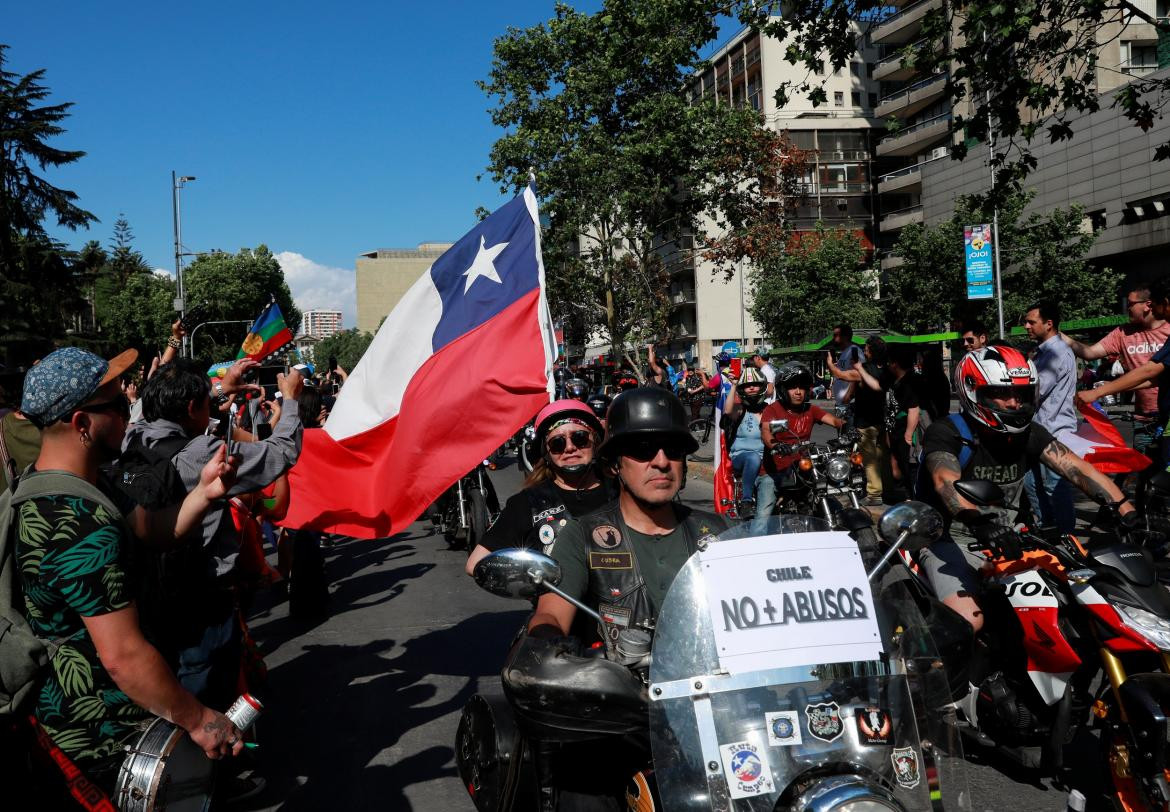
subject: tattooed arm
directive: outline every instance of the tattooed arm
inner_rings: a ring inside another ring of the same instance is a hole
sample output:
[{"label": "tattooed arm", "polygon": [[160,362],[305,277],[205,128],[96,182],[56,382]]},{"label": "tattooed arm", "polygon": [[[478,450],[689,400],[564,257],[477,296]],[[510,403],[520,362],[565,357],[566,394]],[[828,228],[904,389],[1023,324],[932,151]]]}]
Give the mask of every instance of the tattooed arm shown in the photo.
[{"label": "tattooed arm", "polygon": [[977,506],[963,498],[954,487],[954,483],[962,477],[961,467],[957,456],[947,451],[935,451],[928,454],[924,460],[932,479],[933,486],[949,512],[953,516],[966,509],[979,510]]},{"label": "tattooed arm", "polygon": [[[1123,494],[1112,481],[1058,440],[1053,439],[1042,452],[1041,459],[1045,465],[1068,480],[1092,499],[1100,504],[1120,501],[1125,498]],[[1135,509],[1131,503],[1127,502],[1121,506],[1120,512],[1123,516]]]}]

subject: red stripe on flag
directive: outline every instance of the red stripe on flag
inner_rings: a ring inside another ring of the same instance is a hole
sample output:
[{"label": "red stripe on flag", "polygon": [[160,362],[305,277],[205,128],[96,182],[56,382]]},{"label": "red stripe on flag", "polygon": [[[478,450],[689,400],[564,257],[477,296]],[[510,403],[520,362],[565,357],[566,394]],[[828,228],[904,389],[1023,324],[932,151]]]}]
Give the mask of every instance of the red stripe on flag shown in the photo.
[{"label": "red stripe on flag", "polygon": [[1093,445],[1092,449],[1083,455],[1084,459],[1100,471],[1107,474],[1140,472],[1153,463],[1150,459],[1134,449],[1127,446],[1120,432],[1110,418],[1097,407],[1076,400],[1078,410],[1087,422],[1087,431],[1078,430],[1077,434],[1090,440]]},{"label": "red stripe on flag", "polygon": [[337,441],[321,429],[306,430],[301,456],[290,472],[291,502],[284,524],[361,538],[380,538],[402,532],[443,492],[509,438],[548,401],[544,351],[538,317],[540,291],[535,289],[480,326],[443,347],[419,368],[405,390],[398,415],[369,430]]}]

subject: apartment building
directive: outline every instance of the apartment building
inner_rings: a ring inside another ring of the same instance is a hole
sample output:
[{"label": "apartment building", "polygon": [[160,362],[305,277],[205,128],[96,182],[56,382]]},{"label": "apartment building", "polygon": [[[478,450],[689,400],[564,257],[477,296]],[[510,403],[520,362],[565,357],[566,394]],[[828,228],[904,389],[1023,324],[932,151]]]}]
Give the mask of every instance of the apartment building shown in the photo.
[{"label": "apartment building", "polygon": [[[760,111],[767,127],[786,133],[792,144],[808,153],[808,166],[803,182],[804,201],[794,214],[796,230],[811,229],[819,219],[830,226],[854,230],[870,248],[876,241],[877,196],[873,171],[873,146],[881,121],[876,112],[879,82],[873,77],[879,51],[866,44],[858,27],[859,53],[849,65],[833,72],[824,60],[809,79],[822,82],[829,102],[815,107],[804,97],[795,97],[781,110],[773,96],[782,83],[803,81],[809,72],[804,65],[791,65],[785,58],[786,42],[744,28],[713,54],[710,68],[695,79],[690,91],[693,100],[711,99]],[[671,275],[671,339],[666,350],[673,356],[694,357],[707,365],[725,342],[732,339],[745,349],[767,345],[768,339],[746,311],[750,303],[749,263],[742,263],[730,280],[715,274],[692,237],[683,237],[680,245],[665,246],[663,250]],[[707,221],[704,229],[712,229],[715,223]]]},{"label": "apartment building", "polygon": [[342,329],[342,315],[340,310],[334,310],[315,309],[303,311],[300,333],[322,339],[330,337]]},{"label": "apartment building", "polygon": [[[950,216],[956,195],[985,190],[990,181],[986,164],[976,147],[960,165],[949,159],[954,136],[948,132],[954,111],[946,91],[947,71],[926,75],[903,63],[902,50],[909,44],[928,47],[920,38],[925,15],[942,7],[947,0],[892,0],[893,13],[872,27],[869,40],[882,51],[872,76],[881,83],[880,97],[874,111],[878,117],[896,122],[877,143],[876,153],[881,169],[877,185],[881,212],[878,242],[882,270],[898,266],[902,260],[891,252],[902,228],[913,223],[933,223]],[[1098,92],[1109,93],[1131,80],[1170,65],[1170,42],[1160,46],[1156,28],[1130,13],[1102,23],[1095,35],[1101,44],[1095,76]],[[1091,161],[1072,166],[1062,161],[1067,152],[1063,145],[1046,145],[1038,138],[1033,150],[1041,161],[1041,174],[1033,176],[1032,183],[1043,177],[1042,194],[1033,203],[1033,210],[1049,209],[1059,201],[1075,202],[1091,190],[1073,179],[1092,171]],[[1103,122],[1120,117],[1117,111],[1107,112],[1110,103],[1102,103],[1103,115],[1085,116],[1081,126],[1092,121],[1094,138],[1099,127],[1109,130],[1101,134],[1106,141],[1117,136],[1116,128]],[[1170,13],[1170,0],[1135,0],[1135,6],[1153,17],[1166,18]],[[1072,150],[1084,159],[1097,152],[1084,152],[1084,141]],[[1133,156],[1144,167],[1149,155]],[[1058,162],[1046,170],[1045,158]],[[1111,202],[1115,209],[1123,195]]]}]

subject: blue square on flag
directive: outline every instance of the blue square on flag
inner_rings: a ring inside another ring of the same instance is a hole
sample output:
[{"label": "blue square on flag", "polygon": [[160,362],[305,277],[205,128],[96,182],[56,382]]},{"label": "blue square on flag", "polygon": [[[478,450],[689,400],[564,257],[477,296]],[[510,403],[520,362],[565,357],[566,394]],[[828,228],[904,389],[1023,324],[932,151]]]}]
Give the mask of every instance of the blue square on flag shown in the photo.
[{"label": "blue square on flag", "polygon": [[451,341],[465,334],[499,313],[539,285],[539,277],[532,217],[522,194],[504,205],[474,228],[432,264],[430,275],[442,301],[442,314],[433,334],[433,350],[437,351]]}]

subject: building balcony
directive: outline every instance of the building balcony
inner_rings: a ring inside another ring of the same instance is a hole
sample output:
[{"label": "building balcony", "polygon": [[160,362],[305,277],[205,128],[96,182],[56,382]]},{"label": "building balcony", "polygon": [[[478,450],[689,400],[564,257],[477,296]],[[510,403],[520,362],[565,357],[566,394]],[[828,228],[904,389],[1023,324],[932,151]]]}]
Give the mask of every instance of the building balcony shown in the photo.
[{"label": "building balcony", "polygon": [[922,21],[926,14],[942,7],[942,0],[919,0],[903,7],[900,11],[881,22],[872,29],[871,40],[876,44],[900,45],[909,42],[918,36],[922,27]]},{"label": "building balcony", "polygon": [[889,157],[913,155],[923,151],[929,146],[947,137],[951,122],[951,115],[946,113],[899,130],[883,138],[877,145],[877,155],[883,157]]},{"label": "building balcony", "polygon": [[894,116],[901,118],[907,118],[932,104],[943,96],[946,90],[947,74],[939,73],[916,82],[881,99],[874,109],[874,115],[879,118]]},{"label": "building balcony", "polygon": [[884,232],[895,231],[911,224],[921,224],[924,220],[923,208],[920,204],[885,214],[879,225],[879,231]]},{"label": "building balcony", "polygon": [[880,261],[880,269],[883,271],[887,271],[895,269],[902,266],[905,263],[903,257],[896,255],[888,254],[890,255],[883,256]]},{"label": "building balcony", "polygon": [[940,148],[946,152],[940,155],[904,168],[879,176],[877,190],[879,195],[897,192],[904,193],[920,191],[921,187],[922,167],[929,163],[950,156],[946,148]]},{"label": "building balcony", "polygon": [[[872,79],[879,81],[902,81],[912,78],[919,71],[915,64],[903,65],[903,61],[908,56],[899,47],[896,51],[875,64]],[[921,40],[910,47],[915,54],[926,45],[926,40]]]}]

